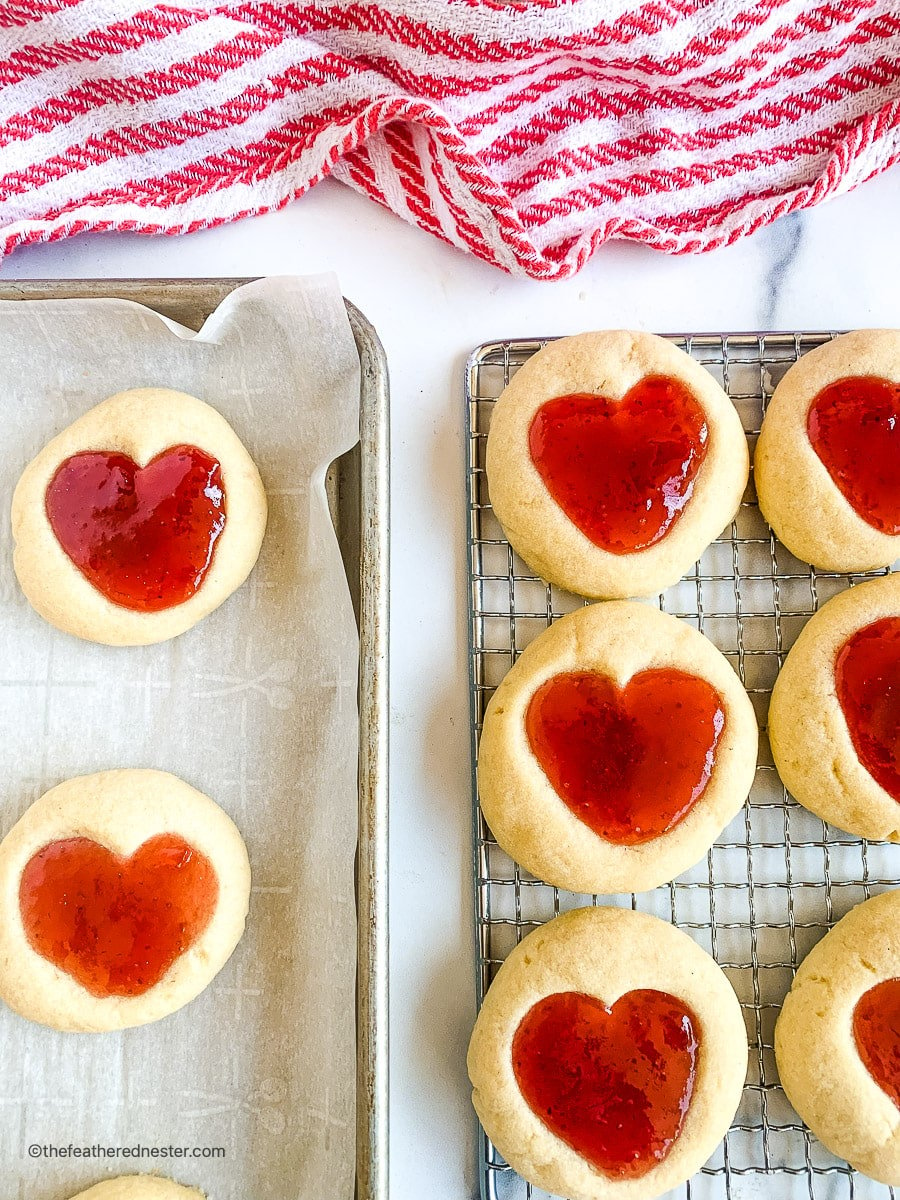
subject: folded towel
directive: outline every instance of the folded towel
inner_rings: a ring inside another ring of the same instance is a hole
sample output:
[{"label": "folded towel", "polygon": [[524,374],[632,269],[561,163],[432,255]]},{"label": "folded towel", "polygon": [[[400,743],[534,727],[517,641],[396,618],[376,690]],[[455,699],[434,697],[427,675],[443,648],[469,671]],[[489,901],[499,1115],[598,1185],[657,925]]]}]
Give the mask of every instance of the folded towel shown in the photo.
[{"label": "folded towel", "polygon": [[605,240],[626,237],[675,253],[726,245],[780,216],[849,189],[900,159],[900,9],[896,0],[351,0],[151,3],[146,0],[0,0],[0,252],[96,229],[180,234],[281,207],[330,173],[423,229],[508,271],[548,279],[572,275]]}]

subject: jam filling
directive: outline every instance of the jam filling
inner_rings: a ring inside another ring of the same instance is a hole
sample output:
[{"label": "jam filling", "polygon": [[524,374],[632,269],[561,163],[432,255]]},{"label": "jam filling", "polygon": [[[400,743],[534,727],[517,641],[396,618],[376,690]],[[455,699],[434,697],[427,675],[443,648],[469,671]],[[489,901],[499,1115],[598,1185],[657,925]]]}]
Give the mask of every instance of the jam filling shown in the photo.
[{"label": "jam filling", "polygon": [[835,666],[835,680],[838,699],[845,717],[852,742],[861,763],[873,777],[895,800],[900,801],[900,617],[889,617],[877,621],[859,630],[846,642],[837,655]]},{"label": "jam filling", "polygon": [[627,554],[647,548],[663,538],[680,517],[693,492],[695,480],[708,449],[708,430],[704,412],[689,388],[677,380],[661,376],[649,376],[636,383],[618,403],[597,394],[562,395],[543,404],[532,419],[529,435],[530,456],[551,496],[570,519],[595,545],[613,554]]},{"label": "jam filling", "polygon": [[900,533],[900,385],[872,376],[844,378],[824,388],[815,398],[807,415],[807,429],[810,442],[840,491],[858,515],[876,529],[892,536]]},{"label": "jam filling", "polygon": [[683,1003],[667,993],[654,990],[638,990],[627,993],[609,1008],[596,998],[576,991],[548,995],[532,1007],[519,1024],[512,1043],[513,1071],[525,1102],[551,1131],[601,1173],[616,1179],[640,1178],[665,1158],[680,1133],[694,1089],[700,1037],[695,1017]]},{"label": "jam filling", "polygon": [[863,994],[855,1008],[853,1016],[853,1029],[857,1050],[865,1066],[875,1081],[896,1105],[900,1108],[900,979],[893,978],[876,985]]},{"label": "jam filling", "polygon": [[92,451],[76,454],[60,464],[46,492],[46,511],[51,526],[63,550],[91,584],[113,603],[139,612],[155,612],[181,604],[195,594],[211,566],[216,542],[226,524],[225,499],[220,465],[214,458],[193,446],[181,445],[169,448],[140,468],[125,454]]},{"label": "jam filling", "polygon": [[121,857],[87,837],[75,837],[50,843],[32,857],[22,873],[19,891],[20,910],[27,939],[35,952],[56,965],[97,998],[140,996],[158,983],[179,957],[195,943],[211,921],[218,899],[218,881],[210,860],[175,834],[160,834],[143,843],[130,858]]},{"label": "jam filling", "polygon": [[608,677],[588,672],[563,673],[548,680],[533,694],[526,711],[526,731],[531,748],[557,794],[576,816],[604,839],[620,844],[637,845],[664,834],[680,822],[702,796],[714,768],[717,747],[726,721],[721,697],[706,680],[674,669],[655,669],[636,674],[621,691]]}]

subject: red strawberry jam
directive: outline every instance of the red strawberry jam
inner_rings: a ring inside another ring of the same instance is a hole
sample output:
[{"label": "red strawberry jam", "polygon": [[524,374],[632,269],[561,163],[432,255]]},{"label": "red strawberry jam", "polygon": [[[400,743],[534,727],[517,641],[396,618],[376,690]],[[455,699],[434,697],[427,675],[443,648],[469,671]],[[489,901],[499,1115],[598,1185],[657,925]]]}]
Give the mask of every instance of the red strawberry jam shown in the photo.
[{"label": "red strawberry jam", "polygon": [[861,763],[873,777],[895,800],[900,801],[900,617],[888,617],[875,622],[859,630],[846,642],[837,655],[835,666],[836,691],[854,747]]},{"label": "red strawberry jam", "polygon": [[860,517],[876,529],[890,535],[900,534],[900,385],[872,376],[843,378],[818,392],[808,412],[807,429],[811,444],[844,497]]},{"label": "red strawberry jam", "polygon": [[853,1031],[858,1052],[865,1066],[875,1081],[900,1108],[900,979],[894,978],[878,984],[865,992],[856,1005],[853,1016]]},{"label": "red strawberry jam", "polygon": [[682,1127],[694,1089],[700,1038],[695,1017],[683,1003],[667,993],[655,990],[630,991],[609,1008],[595,997],[577,992],[553,993],[534,1005],[519,1023],[512,1044],[513,1069],[520,1091],[530,1108],[552,1132],[599,1171],[615,1179],[638,1179],[666,1158]]},{"label": "red strawberry jam", "polygon": [[639,672],[620,690],[608,677],[588,672],[565,673],[552,677],[535,692],[526,711],[526,731],[532,750],[557,794],[576,816],[600,836],[617,844],[634,845],[644,843],[667,832],[681,821],[702,796],[714,768],[717,747],[726,722],[722,699],[707,681],[672,668]]},{"label": "red strawberry jam", "polygon": [[97,997],[140,996],[160,981],[179,957],[195,943],[211,921],[218,899],[218,881],[210,860],[175,834],[161,834],[143,843],[130,858],[121,857],[87,837],[75,837],[50,843],[31,858],[22,874],[19,891],[20,909],[25,933],[32,948]]},{"label": "red strawberry jam", "polygon": [[591,394],[564,395],[541,405],[532,421],[529,436],[530,457],[552,497],[569,518],[595,545],[613,554],[627,554],[649,547],[663,538],[680,517],[693,492],[695,480],[708,450],[708,430],[704,411],[689,388],[676,379],[650,375],[634,385],[619,402]]},{"label": "red strawberry jam", "polygon": [[211,565],[215,545],[225,525],[225,499],[220,464],[197,447],[182,445],[168,449],[140,468],[124,454],[91,451],[77,454],[62,462],[46,490],[46,509],[49,522],[62,548],[88,581],[113,603],[140,612],[157,612],[185,602],[198,590]]}]

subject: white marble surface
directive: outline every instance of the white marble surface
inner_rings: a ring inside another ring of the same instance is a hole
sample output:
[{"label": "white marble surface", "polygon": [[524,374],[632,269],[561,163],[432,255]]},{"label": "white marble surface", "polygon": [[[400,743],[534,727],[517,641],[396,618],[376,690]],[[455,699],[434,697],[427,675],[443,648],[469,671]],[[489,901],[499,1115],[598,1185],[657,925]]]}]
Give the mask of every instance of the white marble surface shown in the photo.
[{"label": "white marble surface", "polygon": [[469,760],[467,727],[462,364],[475,344],[500,337],[552,334],[619,325],[662,331],[739,330],[900,324],[900,169],[895,171],[811,213],[791,217],[735,246],[703,257],[675,259],[624,244],[607,247],[577,278],[557,284],[513,280],[435,241],[336,185],[326,183],[282,213],[187,238],[91,237],[16,253],[2,270],[9,277],[233,275],[337,270],[344,290],[377,325],[388,352],[392,376],[392,801],[391,864],[392,992],[391,1196],[397,1200],[459,1200],[476,1194],[473,1129],[463,1058],[473,1014]]}]

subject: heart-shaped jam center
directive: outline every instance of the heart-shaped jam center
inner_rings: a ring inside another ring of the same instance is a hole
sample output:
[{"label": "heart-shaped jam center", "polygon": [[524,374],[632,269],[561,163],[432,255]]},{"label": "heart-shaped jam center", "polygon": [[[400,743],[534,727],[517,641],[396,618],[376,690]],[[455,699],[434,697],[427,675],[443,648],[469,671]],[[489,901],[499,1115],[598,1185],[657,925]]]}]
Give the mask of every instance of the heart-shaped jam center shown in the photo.
[{"label": "heart-shaped jam center", "polygon": [[657,990],[630,991],[609,1008],[593,996],[577,992],[563,992],[547,996],[532,1007],[517,1026],[512,1045],[513,1070],[522,1095],[533,1112],[559,1138],[601,1172],[615,1178],[639,1178],[665,1158],[679,1134],[693,1094],[700,1034],[693,1014],[680,1000]]},{"label": "heart-shaped jam center", "polygon": [[858,759],[880,786],[900,802],[900,617],[887,617],[858,630],[841,648],[835,661],[835,678],[837,694]]},{"label": "heart-shaped jam center", "polygon": [[637,845],[662,835],[679,823],[703,794],[714,768],[716,751],[726,720],[721,696],[706,680],[674,669],[656,669],[637,674],[620,690],[610,678],[590,672],[563,673],[548,680],[532,695],[526,714],[526,731],[532,750],[554,789],[571,811],[601,837],[618,844]]},{"label": "heart-shaped jam center", "polygon": [[95,997],[140,996],[158,983],[180,956],[193,945],[211,921],[218,899],[218,881],[211,861],[176,834],[160,834],[143,843],[131,857],[121,857],[89,838],[75,837],[50,843],[31,858],[22,874],[19,891],[20,909],[25,932],[32,949],[69,975]]},{"label": "heart-shaped jam center", "polygon": [[847,377],[830,385],[817,394],[808,412],[807,429],[810,442],[840,491],[859,516],[879,531],[893,536],[900,533],[900,385],[875,377]]},{"label": "heart-shaped jam center", "polygon": [[650,375],[633,386],[619,402],[591,394],[567,395],[550,400],[539,408],[532,421],[529,434],[530,456],[548,491],[570,520],[597,546],[613,554],[627,554],[647,548],[662,539],[679,518],[692,495],[695,479],[707,453],[708,431],[705,414],[692,392],[680,380]]},{"label": "heart-shaped jam center", "polygon": [[896,1105],[900,1108],[900,979],[893,978],[876,985],[863,994],[854,1009],[853,1028],[857,1050],[865,1066],[875,1081]]},{"label": "heart-shaped jam center", "polygon": [[136,611],[154,612],[183,603],[198,590],[211,564],[215,545],[225,525],[225,500],[220,465],[214,458],[193,446],[180,445],[168,449],[140,468],[124,454],[92,451],[76,454],[60,464],[46,492],[46,514],[60,545],[82,574],[111,602]]}]

